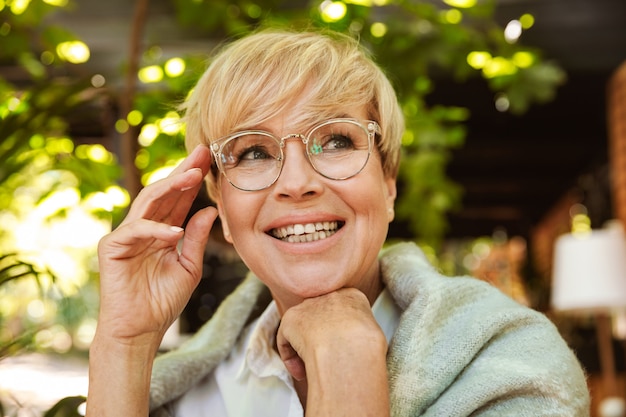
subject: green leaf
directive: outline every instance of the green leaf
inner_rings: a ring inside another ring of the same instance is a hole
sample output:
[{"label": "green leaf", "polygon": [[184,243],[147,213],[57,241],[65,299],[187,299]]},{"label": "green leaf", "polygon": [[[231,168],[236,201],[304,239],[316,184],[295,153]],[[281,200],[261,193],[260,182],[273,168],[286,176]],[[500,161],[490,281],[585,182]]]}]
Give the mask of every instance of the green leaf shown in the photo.
[{"label": "green leaf", "polygon": [[86,402],[86,397],[82,396],[70,396],[62,399],[54,405],[49,410],[44,413],[43,417],[81,417],[84,415],[80,413],[78,409],[82,404]]}]

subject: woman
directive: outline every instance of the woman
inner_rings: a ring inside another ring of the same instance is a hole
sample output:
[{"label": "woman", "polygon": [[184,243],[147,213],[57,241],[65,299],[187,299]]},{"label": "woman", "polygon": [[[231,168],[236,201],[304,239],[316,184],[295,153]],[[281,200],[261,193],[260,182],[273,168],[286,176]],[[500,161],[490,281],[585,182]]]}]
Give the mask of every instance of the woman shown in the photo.
[{"label": "woman", "polygon": [[[102,240],[99,249],[101,276],[101,314],[91,350],[88,415],[163,416],[313,416],[326,415],[417,416],[588,416],[589,401],[583,371],[553,325],[542,315],[517,304],[488,285],[472,278],[447,278],[436,273],[416,246],[407,243],[381,250],[393,215],[403,118],[389,80],[353,39],[337,34],[262,31],[230,44],[216,56],[185,104],[189,157],[167,178],[142,190],[121,226]],[[181,312],[201,276],[202,255],[217,212],[226,237],[252,272],[205,326],[186,345],[153,361],[164,332]],[[210,195],[218,209],[207,208],[194,215],[184,230],[180,227],[205,177]],[[272,299],[259,318],[253,313],[268,289]]]}]

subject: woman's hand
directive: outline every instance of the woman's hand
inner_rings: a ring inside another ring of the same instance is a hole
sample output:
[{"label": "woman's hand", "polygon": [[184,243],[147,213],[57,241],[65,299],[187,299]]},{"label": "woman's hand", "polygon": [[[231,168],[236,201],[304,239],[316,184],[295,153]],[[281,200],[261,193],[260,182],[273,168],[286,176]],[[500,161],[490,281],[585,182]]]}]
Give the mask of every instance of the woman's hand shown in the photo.
[{"label": "woman's hand", "polygon": [[98,250],[100,266],[100,313],[96,333],[90,349],[89,375],[90,379],[86,415],[90,417],[117,416],[148,416],[150,380],[153,360],[166,330],[183,309],[201,277],[204,251],[208,236],[217,212],[213,207],[200,210],[189,220],[185,232],[181,227],[209,169],[211,158],[208,147],[199,146],[168,177],[143,189],[133,203],[126,218],[118,228],[101,240]]},{"label": "woman's hand", "polygon": [[286,311],[283,315],[277,335],[277,347],[282,360],[296,382],[296,386],[304,384],[309,386],[305,393],[301,393],[307,417],[326,415],[340,416],[344,415],[385,416],[389,414],[388,384],[386,370],[387,343],[384,335],[373,316],[369,302],[365,295],[357,289],[346,288],[318,297],[308,299]]},{"label": "woman's hand", "polygon": [[[210,166],[210,153],[208,148],[200,146],[193,151],[168,177],[148,186],[141,191],[133,203],[126,218],[117,229],[102,239],[98,248],[100,268],[101,296],[99,330],[105,330],[110,337],[131,343],[135,337],[147,337],[153,343],[159,342],[165,331],[183,309],[201,277],[204,250],[216,213],[215,208],[206,208],[195,214],[188,224],[185,233],[181,226]],[[182,238],[182,248],[177,247]]]}]

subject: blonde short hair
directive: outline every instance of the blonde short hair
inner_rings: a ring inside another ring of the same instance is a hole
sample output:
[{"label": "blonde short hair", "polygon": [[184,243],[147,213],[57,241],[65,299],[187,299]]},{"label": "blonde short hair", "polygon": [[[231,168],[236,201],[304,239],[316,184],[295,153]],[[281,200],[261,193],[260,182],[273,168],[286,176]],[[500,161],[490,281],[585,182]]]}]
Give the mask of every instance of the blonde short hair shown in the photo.
[{"label": "blonde short hair", "polygon": [[[207,145],[213,140],[236,131],[257,126],[286,110],[299,100],[303,110],[301,122],[314,123],[328,117],[337,117],[337,109],[365,106],[369,118],[378,122],[382,133],[377,139],[377,148],[380,154],[383,171],[387,177],[396,177],[398,168],[401,142],[404,126],[404,120],[393,88],[387,77],[355,39],[335,32],[298,32],[279,30],[262,30],[228,44],[214,58],[182,108],[185,112],[186,132],[186,147],[190,151],[201,143]],[[214,201],[219,194],[218,172],[213,169],[207,180],[209,195]]]}]

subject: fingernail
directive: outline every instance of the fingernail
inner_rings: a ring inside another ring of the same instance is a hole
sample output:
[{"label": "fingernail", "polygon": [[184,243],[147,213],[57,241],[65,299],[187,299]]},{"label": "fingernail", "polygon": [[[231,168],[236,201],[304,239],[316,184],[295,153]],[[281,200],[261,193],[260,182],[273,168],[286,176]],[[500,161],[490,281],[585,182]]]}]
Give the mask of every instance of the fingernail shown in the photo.
[{"label": "fingernail", "polygon": [[170,230],[174,232],[179,233],[183,231],[184,229],[180,227],[176,226],[170,226]]},{"label": "fingernail", "polygon": [[185,186],[187,187],[183,187],[182,186],[181,191],[183,191],[183,192],[191,189],[195,187],[196,186]]}]

